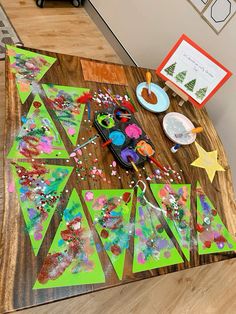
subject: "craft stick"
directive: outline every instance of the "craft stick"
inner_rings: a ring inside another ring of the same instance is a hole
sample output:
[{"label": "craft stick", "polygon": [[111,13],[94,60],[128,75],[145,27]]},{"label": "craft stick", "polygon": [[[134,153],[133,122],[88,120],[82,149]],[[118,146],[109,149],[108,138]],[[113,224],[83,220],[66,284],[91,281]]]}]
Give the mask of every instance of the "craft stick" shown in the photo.
[{"label": "craft stick", "polygon": [[103,148],[111,144],[112,143],[112,139],[110,139],[108,140],[102,144],[102,146]]},{"label": "craft stick", "polygon": [[120,105],[119,103],[108,90],[106,87],[103,87],[103,88],[105,91],[113,100],[119,107]]}]

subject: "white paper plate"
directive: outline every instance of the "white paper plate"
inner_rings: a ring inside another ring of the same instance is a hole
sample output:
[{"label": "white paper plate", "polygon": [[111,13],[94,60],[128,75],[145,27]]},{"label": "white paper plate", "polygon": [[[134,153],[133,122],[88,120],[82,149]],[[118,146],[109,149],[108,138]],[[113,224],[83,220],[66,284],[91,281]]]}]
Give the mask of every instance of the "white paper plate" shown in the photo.
[{"label": "white paper plate", "polygon": [[196,134],[191,133],[178,138],[175,134],[177,134],[191,130],[195,127],[191,121],[185,116],[182,114],[176,112],[172,112],[167,114],[166,114],[163,120],[163,128],[165,133],[170,140],[181,145],[188,145],[193,143],[196,139]]}]

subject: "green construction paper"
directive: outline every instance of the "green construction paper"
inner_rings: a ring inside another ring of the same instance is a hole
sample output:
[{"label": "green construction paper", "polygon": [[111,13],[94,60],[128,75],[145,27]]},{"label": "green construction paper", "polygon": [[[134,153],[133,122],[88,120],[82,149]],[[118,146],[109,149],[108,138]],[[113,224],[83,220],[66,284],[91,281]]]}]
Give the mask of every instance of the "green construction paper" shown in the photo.
[{"label": "green construction paper", "polygon": [[[39,95],[36,95],[28,113],[26,118],[24,118],[25,122],[22,126],[18,135],[15,139],[12,147],[7,157],[7,158],[11,159],[22,158],[59,158],[57,159],[69,158],[68,152],[67,152],[65,147],[55,125],[48,112]],[[41,104],[40,108],[35,108],[34,103],[37,102]],[[35,138],[32,141],[32,135]]]},{"label": "green construction paper", "polygon": [[[93,222],[100,238],[103,244],[104,248],[107,253],[119,279],[122,280],[123,274],[126,250],[129,246],[129,237],[132,232],[132,228],[129,222],[130,221],[130,217],[132,205],[133,191],[129,189],[125,190],[118,189],[116,190],[95,190],[81,191],[87,206]],[[101,225],[100,220],[103,216],[103,209],[111,209],[110,215],[113,216],[120,217],[108,220],[107,227]],[[122,200],[124,193],[130,193],[130,198],[127,204]],[[114,229],[108,228],[112,226],[120,219],[122,220],[121,224],[117,223],[121,228]],[[120,249],[120,254],[118,255],[113,254],[112,251],[117,245]],[[101,231],[109,233],[107,238],[101,237]],[[112,210],[112,204],[115,204],[113,208]]]},{"label": "green construction paper", "polygon": [[36,257],[40,248],[49,225],[58,203],[60,195],[64,188],[68,180],[73,169],[73,167],[50,165],[34,164],[19,162],[12,165],[12,171],[19,199],[20,206],[22,211],[26,226],[26,230],[29,234],[32,246],[35,255]]},{"label": "green construction paper", "polygon": [[[71,142],[74,146],[76,145],[80,129],[81,122],[84,114],[85,104],[80,104],[80,105],[76,103],[76,99],[84,93],[88,93],[90,89],[83,88],[79,88],[67,86],[61,86],[50,84],[42,84],[43,87],[47,96],[51,101],[51,106],[54,110],[59,120],[66,132]],[[65,100],[63,103],[67,102],[67,105],[62,107],[57,105],[57,101],[63,96]]]},{"label": "green construction paper", "polygon": [[200,255],[214,253],[218,253],[236,250],[236,242],[223,223],[219,215],[209,199],[203,191],[201,187],[198,182],[197,187],[197,223],[196,230],[197,228],[198,248],[198,252]]},{"label": "green construction paper", "polygon": [[[177,241],[187,260],[190,261],[190,214],[190,202],[191,184],[151,184],[151,189],[155,198],[160,206],[167,212],[167,216],[163,216],[175,237]],[[177,216],[173,216],[177,213],[180,215],[175,218]],[[173,202],[171,203],[172,200],[177,202],[175,203]],[[177,211],[174,210],[176,205]]]},{"label": "green construction paper", "polygon": [[20,98],[23,104],[31,93],[31,88],[30,83],[33,81],[39,82],[40,80],[54,63],[56,60],[56,58],[50,57],[13,46],[7,45],[7,53],[9,57],[10,63],[10,69],[12,73],[15,73],[16,77],[16,83]]},{"label": "green construction paper", "polygon": [[[54,265],[51,269],[52,275],[50,279],[46,276],[48,282],[42,283],[37,280],[33,288],[34,289],[53,288],[58,287],[89,284],[105,283],[105,277],[92,235],[92,233],[89,226],[79,197],[75,189],[74,188],[71,195],[67,206],[63,213],[62,220],[58,228],[48,253],[47,258],[53,256],[57,253],[60,253],[71,261],[68,266],[64,268],[65,270],[60,272],[57,278],[53,278],[55,270],[59,269],[59,267]],[[84,242],[80,248],[75,247],[76,240],[66,241],[63,237],[63,231],[71,230],[68,226],[68,224],[72,224],[78,230],[83,230],[79,237],[79,241]],[[41,272],[39,274],[38,278],[44,278],[46,269],[48,264],[44,262]],[[79,271],[75,271],[78,264],[80,266]],[[57,262],[60,266],[60,261],[58,258]],[[77,224],[80,218],[79,226]],[[45,272],[42,272],[43,268]]]},{"label": "green construction paper", "polygon": [[183,263],[183,260],[169,237],[161,224],[159,220],[156,212],[142,199],[143,191],[138,187],[135,221],[134,249],[133,267],[132,270],[134,273],[172,265],[176,264]]}]

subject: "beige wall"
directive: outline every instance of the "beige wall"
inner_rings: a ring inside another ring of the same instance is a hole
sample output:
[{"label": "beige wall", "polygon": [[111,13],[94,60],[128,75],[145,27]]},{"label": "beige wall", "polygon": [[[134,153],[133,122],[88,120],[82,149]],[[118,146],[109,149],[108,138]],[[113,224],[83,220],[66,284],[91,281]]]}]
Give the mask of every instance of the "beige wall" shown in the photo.
[{"label": "beige wall", "polygon": [[[235,74],[236,64],[236,15],[220,34],[216,35],[214,32],[186,0],[90,0],[104,19],[114,33],[138,65],[150,68],[156,68],[160,63],[168,51],[180,36],[183,32],[190,37],[227,67]],[[236,160],[235,156],[236,152],[236,76],[234,75],[224,86],[211,100],[207,105],[207,109],[224,144],[233,174],[235,188],[236,186]]]}]

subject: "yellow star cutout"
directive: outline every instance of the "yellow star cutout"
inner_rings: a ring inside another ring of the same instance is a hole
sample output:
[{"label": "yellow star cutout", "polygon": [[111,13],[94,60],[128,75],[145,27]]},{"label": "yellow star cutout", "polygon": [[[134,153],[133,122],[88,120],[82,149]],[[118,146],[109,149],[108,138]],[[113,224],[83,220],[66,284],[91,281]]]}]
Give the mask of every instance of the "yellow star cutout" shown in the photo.
[{"label": "yellow star cutout", "polygon": [[195,144],[198,151],[199,157],[190,165],[198,167],[203,168],[205,169],[210,180],[212,182],[214,178],[216,171],[225,171],[225,169],[218,163],[217,158],[217,153],[216,149],[215,151],[208,152],[203,149],[196,141]]}]

